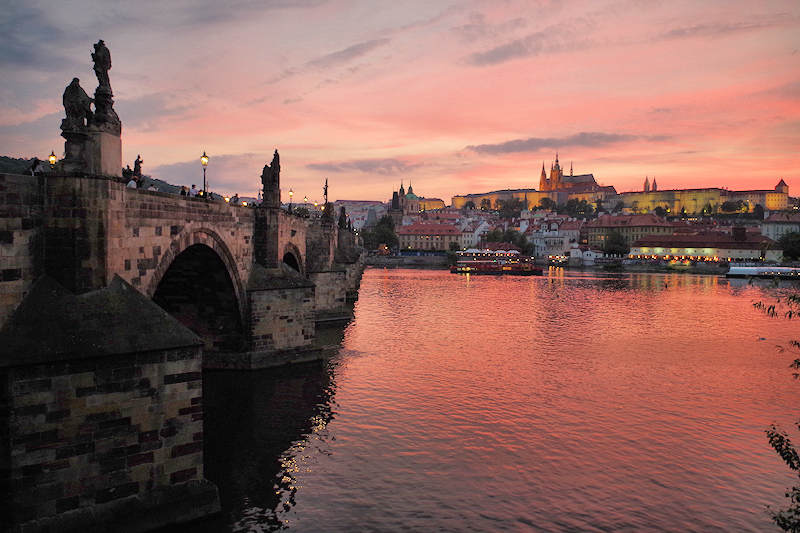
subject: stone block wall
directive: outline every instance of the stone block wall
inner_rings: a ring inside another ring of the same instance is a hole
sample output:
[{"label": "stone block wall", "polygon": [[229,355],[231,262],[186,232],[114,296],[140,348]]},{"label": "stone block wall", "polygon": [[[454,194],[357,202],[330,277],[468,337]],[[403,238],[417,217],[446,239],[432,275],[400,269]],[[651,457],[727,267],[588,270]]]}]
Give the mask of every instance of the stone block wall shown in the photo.
[{"label": "stone block wall", "polygon": [[330,221],[323,219],[319,219],[313,221],[308,227],[306,235],[306,273],[327,271],[332,267],[337,246],[337,238],[338,226]]},{"label": "stone block wall", "polygon": [[301,269],[301,273],[305,273],[306,246],[307,220],[280,210],[278,222],[278,252],[279,254],[278,261],[282,261],[283,255],[288,252],[298,255],[297,259],[300,264]]},{"label": "stone block wall", "polygon": [[[6,404],[8,417],[0,428],[0,453],[7,451],[5,462],[0,459],[0,485],[11,491],[6,515],[14,525],[27,523],[26,530],[71,530],[99,522],[111,531],[116,520],[123,523],[126,531],[144,530],[167,523],[191,519],[219,509],[216,488],[203,480],[203,426],[201,348],[186,348],[1,368],[0,403]],[[195,493],[191,505],[180,505],[187,491]]]},{"label": "stone block wall", "polygon": [[310,273],[309,278],[315,285],[315,308],[317,316],[336,314],[347,314],[346,300],[347,286],[346,271],[342,269]]},{"label": "stone block wall", "polygon": [[40,258],[42,253],[41,229],[42,223],[42,198],[40,181],[42,177],[6,174],[0,174],[0,324],[1,326],[21,301],[35,279],[41,272]]},{"label": "stone block wall", "polygon": [[227,267],[238,296],[247,278],[252,260],[252,239],[254,223],[253,209],[245,207],[158,192],[126,188],[121,183],[111,182],[109,210],[108,272],[117,274],[148,296],[152,296],[158,282],[175,256],[193,244],[203,244],[215,250]]},{"label": "stone block wall", "polygon": [[287,287],[249,292],[250,310],[250,328],[251,350],[255,352],[300,349],[308,347],[312,344],[315,333],[314,311],[315,299],[315,287],[303,287],[291,288]]}]

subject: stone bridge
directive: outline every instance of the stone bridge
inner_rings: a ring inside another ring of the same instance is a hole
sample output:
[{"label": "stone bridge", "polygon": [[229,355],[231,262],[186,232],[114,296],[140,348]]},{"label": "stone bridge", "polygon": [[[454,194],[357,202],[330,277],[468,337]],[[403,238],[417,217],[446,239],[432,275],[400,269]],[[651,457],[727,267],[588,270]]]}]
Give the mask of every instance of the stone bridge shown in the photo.
[{"label": "stone bridge", "polygon": [[0,174],[0,531],[146,531],[219,511],[217,488],[203,477],[203,368],[253,369],[321,357],[314,343],[317,322],[350,317],[346,298],[355,296],[363,267],[353,232],[338,228],[329,203],[320,219],[303,219],[280,208],[280,169],[278,153],[261,174],[264,202],[256,207],[233,206],[223,202],[127,188],[121,166],[121,123],[115,112],[107,74],[111,58],[102,40],[96,43],[94,57],[108,57],[94,98],[90,100],[74,79],[64,94],[66,116],[61,125],[66,157],[50,171],[33,176]]},{"label": "stone bridge", "polygon": [[272,364],[271,357],[288,350],[296,354],[311,346],[316,320],[347,316],[346,295],[357,289],[362,264],[351,232],[341,231],[331,218],[305,219],[290,214],[277,203],[255,207],[234,206],[222,202],[129,188],[116,179],[92,176],[67,176],[55,174],[34,176],[0,175],[0,252],[3,258],[0,286],[0,324],[22,300],[36,278],[46,274],[77,295],[108,286],[117,275],[202,337],[214,365],[228,366],[216,353],[230,354],[230,366],[250,366],[240,354],[258,354],[260,366]]}]

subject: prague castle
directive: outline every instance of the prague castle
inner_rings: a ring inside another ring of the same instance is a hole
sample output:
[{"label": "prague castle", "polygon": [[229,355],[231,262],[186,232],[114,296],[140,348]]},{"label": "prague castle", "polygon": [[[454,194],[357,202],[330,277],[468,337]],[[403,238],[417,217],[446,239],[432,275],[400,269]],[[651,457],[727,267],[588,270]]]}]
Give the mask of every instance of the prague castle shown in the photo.
[{"label": "prague castle", "polygon": [[789,188],[782,178],[773,189],[733,191],[721,188],[703,188],[659,190],[655,177],[651,180],[646,176],[642,191],[618,193],[614,187],[599,185],[592,174],[573,175],[572,164],[568,175],[564,174],[556,155],[548,176],[543,163],[540,176],[538,189],[508,189],[475,194],[452,196],[452,207],[462,208],[471,202],[476,208],[497,209],[501,203],[516,199],[529,210],[540,205],[542,198],[548,198],[557,204],[565,204],[569,199],[583,200],[596,205],[599,201],[610,208],[621,202],[626,210],[633,213],[647,213],[660,207],[669,213],[706,214],[719,213],[726,202],[738,203],[745,210],[751,212],[758,206],[771,211],[788,209]]},{"label": "prague castle", "polygon": [[603,186],[598,184],[592,174],[586,174],[574,175],[571,163],[569,174],[565,175],[556,155],[548,176],[543,162],[539,183],[539,189],[510,189],[452,197],[452,207],[461,208],[471,202],[478,208],[488,203],[489,208],[497,208],[500,203],[515,199],[521,201],[525,209],[532,209],[538,206],[543,198],[547,198],[559,205],[565,203],[570,199],[586,200],[591,203],[595,203],[599,200],[605,202],[607,198],[616,196],[617,192],[613,186]]}]

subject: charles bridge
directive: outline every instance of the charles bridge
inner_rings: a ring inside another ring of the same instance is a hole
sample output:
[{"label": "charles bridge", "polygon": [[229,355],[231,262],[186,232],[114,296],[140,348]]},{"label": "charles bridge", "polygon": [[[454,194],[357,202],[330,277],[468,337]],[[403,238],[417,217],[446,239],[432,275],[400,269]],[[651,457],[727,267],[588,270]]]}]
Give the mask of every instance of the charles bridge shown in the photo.
[{"label": "charles bridge", "polygon": [[363,265],[355,234],[335,222],[330,203],[317,220],[298,217],[280,207],[280,159],[277,151],[261,173],[263,204],[248,207],[127,187],[121,177],[121,122],[115,113],[108,75],[110,55],[101,40],[92,55],[99,85],[91,100],[75,80],[64,90],[65,158],[51,171],[30,176],[0,174],[0,502],[1,529],[13,531],[143,531],[208,515],[219,510],[217,488],[203,477],[203,369],[254,369],[321,357],[314,343],[316,323],[350,317],[348,302],[356,297]]}]

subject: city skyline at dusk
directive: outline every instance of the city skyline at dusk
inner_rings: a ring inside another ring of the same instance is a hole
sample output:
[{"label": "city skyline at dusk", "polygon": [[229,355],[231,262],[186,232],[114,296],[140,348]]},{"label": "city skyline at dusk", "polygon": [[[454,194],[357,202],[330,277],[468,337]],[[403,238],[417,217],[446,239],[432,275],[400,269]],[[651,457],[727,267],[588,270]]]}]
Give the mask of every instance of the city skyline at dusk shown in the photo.
[{"label": "city skyline at dusk", "polygon": [[640,189],[645,176],[656,177],[661,189],[689,187],[772,188],[782,177],[794,193],[800,185],[800,69],[800,6],[793,2],[659,3],[642,1],[602,2],[405,3],[331,2],[310,0],[299,2],[238,2],[225,6],[210,2],[104,6],[85,2],[68,6],[34,2],[9,6],[3,19],[2,66],[7,75],[0,90],[0,140],[3,156],[30,157],[64,151],[58,127],[64,111],[58,94],[75,75],[89,94],[97,84],[88,59],[92,41],[104,38],[112,53],[111,83],[123,129],[123,162],[131,163],[141,153],[146,174],[180,185],[202,180],[199,156],[205,149],[211,158],[208,174],[212,190],[256,196],[260,174],[276,147],[281,151],[283,197],[292,187],[296,198],[320,199],[324,179],[329,178],[331,199],[384,199],[402,182],[412,182],[418,194],[450,200],[453,195],[507,188],[537,187],[542,164],[548,168],[558,150],[563,168],[594,174],[598,182],[621,192]]}]

